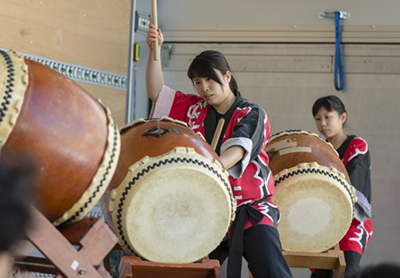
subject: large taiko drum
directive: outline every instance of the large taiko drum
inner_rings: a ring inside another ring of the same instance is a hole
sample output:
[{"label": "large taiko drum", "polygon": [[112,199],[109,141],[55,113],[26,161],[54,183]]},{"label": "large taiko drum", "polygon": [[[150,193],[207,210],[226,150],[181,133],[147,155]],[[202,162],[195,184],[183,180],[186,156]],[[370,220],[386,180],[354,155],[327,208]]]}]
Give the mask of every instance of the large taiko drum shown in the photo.
[{"label": "large taiko drum", "polygon": [[350,185],[350,181],[347,172],[338,155],[330,143],[325,142],[318,135],[298,130],[300,131],[287,131],[271,136],[265,149],[271,159],[269,166],[274,176],[276,189],[273,199],[282,212],[282,218],[278,227],[281,239],[283,250],[302,252],[321,252],[329,249],[338,243],[346,233],[354,216],[354,206],[356,199],[354,188]]},{"label": "large taiko drum", "polygon": [[134,253],[150,261],[166,263],[190,263],[202,259],[217,247],[227,232],[236,209],[236,203],[232,195],[227,172],[223,169],[216,154],[203,138],[193,132],[185,123],[166,117],[149,120],[139,119],[121,129],[121,153],[117,168],[108,190],[103,196],[101,201],[103,212],[108,223],[112,223],[122,248],[129,253]]},{"label": "large taiko drum", "polygon": [[35,204],[44,216],[54,224],[69,223],[81,219],[99,200],[104,193],[114,173],[119,155],[120,141],[118,129],[113,120],[110,111],[78,85],[63,75],[39,63],[24,58],[14,51],[5,52],[0,50],[0,148],[2,148],[2,159],[6,159],[4,151],[8,149],[17,154],[29,155],[36,164],[36,182],[32,191],[35,198]]}]

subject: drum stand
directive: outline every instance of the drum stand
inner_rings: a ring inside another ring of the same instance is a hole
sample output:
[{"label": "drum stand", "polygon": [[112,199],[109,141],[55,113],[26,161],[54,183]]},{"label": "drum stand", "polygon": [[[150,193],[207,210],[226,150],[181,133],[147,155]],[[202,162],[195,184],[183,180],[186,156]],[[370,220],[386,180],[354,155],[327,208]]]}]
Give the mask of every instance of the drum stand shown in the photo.
[{"label": "drum stand", "polygon": [[284,251],[282,252],[287,262],[290,267],[306,268],[323,269],[332,269],[334,272],[332,278],[343,278],[346,264],[343,251],[339,250],[339,244],[336,244],[333,248],[327,251],[321,253],[301,252],[292,252]]},{"label": "drum stand", "polygon": [[176,278],[180,277],[201,278],[222,278],[222,274],[218,260],[209,260],[207,257],[199,262],[186,264],[175,264],[159,263],[147,261],[143,261],[137,257],[123,257],[123,268],[120,272],[119,278],[151,278],[155,277],[162,278]]},{"label": "drum stand", "polygon": [[[346,266],[343,250],[342,252],[339,248],[339,244],[336,244],[333,248],[327,251],[321,253],[301,252],[296,252],[282,251],[282,255],[283,254],[289,266],[289,267],[302,268],[327,269],[332,269],[334,272],[332,278],[340,278],[344,277],[344,273]],[[254,278],[253,277],[249,271],[249,278]]]},{"label": "drum stand", "polygon": [[[55,278],[70,277],[111,278],[111,276],[101,264],[103,260],[118,241],[115,235],[109,227],[100,218],[85,218],[70,225],[61,227],[58,229],[35,208],[32,206],[32,219],[33,227],[27,231],[26,235],[28,239],[46,258],[26,257],[17,251],[14,258],[16,267],[24,271],[29,271],[43,273],[55,274]],[[80,246],[79,250],[75,249],[74,245]]]}]

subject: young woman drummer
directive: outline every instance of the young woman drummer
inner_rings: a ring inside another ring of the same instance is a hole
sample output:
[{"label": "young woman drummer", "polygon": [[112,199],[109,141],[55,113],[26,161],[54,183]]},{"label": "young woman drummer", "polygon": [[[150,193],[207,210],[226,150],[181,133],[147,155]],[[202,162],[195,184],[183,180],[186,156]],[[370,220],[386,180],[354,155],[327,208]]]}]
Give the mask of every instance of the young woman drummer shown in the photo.
[{"label": "young woman drummer", "polygon": [[146,81],[147,93],[154,103],[150,117],[156,118],[166,116],[186,122],[194,131],[202,133],[210,145],[220,118],[225,120],[220,139],[215,149],[223,165],[228,171],[233,194],[238,203],[238,208],[235,220],[231,227],[229,239],[225,240],[208,256],[212,259],[218,259],[222,264],[229,255],[228,266],[228,277],[240,277],[242,256],[247,260],[251,272],[255,278],[262,277],[277,277],[281,278],[292,277],[290,270],[282,254],[277,226],[279,221],[280,215],[278,208],[270,199],[274,192],[274,184],[268,164],[268,157],[264,150],[265,145],[270,133],[269,121],[265,112],[261,107],[241,97],[236,81],[224,56],[218,51],[205,51],[198,55],[192,62],[187,73],[199,95],[187,94],[174,90],[164,85],[163,75],[160,61],[153,61],[153,42],[157,40],[160,47],[163,41],[161,30],[156,31],[154,25],[150,24],[147,38],[147,42],[150,48],[146,71]]},{"label": "young woman drummer", "polygon": [[[338,97],[332,95],[320,98],[313,104],[312,111],[319,132],[330,142],[337,151],[350,177],[351,183],[355,187],[358,200],[355,207],[355,216],[348,231],[344,237],[339,243],[340,249],[344,251],[347,273],[358,268],[362,255],[368,245],[373,229],[371,221],[371,184],[370,173],[371,169],[370,162],[370,155],[367,142],[363,139],[354,135],[346,135],[342,129],[347,119],[347,113],[344,105]],[[310,277],[331,277],[333,272],[326,270],[317,270]]]}]

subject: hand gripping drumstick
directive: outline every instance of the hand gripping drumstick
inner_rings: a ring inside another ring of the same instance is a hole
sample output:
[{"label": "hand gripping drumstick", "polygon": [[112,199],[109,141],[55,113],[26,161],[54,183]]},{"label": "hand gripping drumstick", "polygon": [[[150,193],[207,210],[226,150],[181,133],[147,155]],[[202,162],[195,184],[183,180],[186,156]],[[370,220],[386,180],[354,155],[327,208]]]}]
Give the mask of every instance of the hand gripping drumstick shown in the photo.
[{"label": "hand gripping drumstick", "polygon": [[221,132],[223,128],[225,122],[224,118],[220,118],[211,143],[211,147],[213,148],[214,152],[216,148],[221,134]]},{"label": "hand gripping drumstick", "polygon": [[[157,0],[153,0],[151,1],[152,5],[152,22],[155,27],[155,28],[158,32],[158,28],[157,11]],[[160,56],[159,50],[158,39],[158,37],[153,43],[153,57],[154,61],[158,61]]]}]

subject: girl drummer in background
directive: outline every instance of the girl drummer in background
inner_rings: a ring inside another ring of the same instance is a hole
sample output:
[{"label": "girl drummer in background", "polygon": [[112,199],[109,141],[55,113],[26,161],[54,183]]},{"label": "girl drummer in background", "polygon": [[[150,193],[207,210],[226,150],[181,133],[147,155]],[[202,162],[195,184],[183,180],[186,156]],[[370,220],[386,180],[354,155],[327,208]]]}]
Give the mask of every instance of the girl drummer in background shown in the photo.
[{"label": "girl drummer in background", "polygon": [[209,256],[210,259],[218,259],[221,265],[229,255],[228,266],[228,277],[240,277],[242,256],[247,260],[251,272],[255,278],[262,277],[277,277],[281,278],[292,277],[290,270],[282,254],[281,245],[277,228],[280,216],[278,208],[270,199],[274,192],[274,185],[270,170],[267,165],[269,161],[264,149],[265,145],[270,133],[269,121],[265,112],[261,107],[241,97],[236,81],[224,56],[219,51],[205,51],[198,55],[192,62],[187,73],[199,95],[187,94],[174,90],[164,85],[161,63],[153,60],[153,41],[158,40],[160,47],[163,41],[163,36],[160,30],[156,31],[153,24],[149,24],[147,42],[150,48],[146,71],[146,81],[147,93],[153,102],[153,106],[150,117],[155,118],[166,116],[185,122],[196,132],[200,132],[210,145],[219,120],[222,117],[225,121],[219,141],[215,150],[219,156],[222,164],[228,171],[233,194],[238,203],[238,208],[235,220],[232,224],[229,239],[224,240]]},{"label": "girl drummer in background", "polygon": [[[348,273],[358,268],[363,253],[368,245],[373,229],[371,221],[371,184],[370,173],[371,169],[370,162],[370,155],[367,142],[363,139],[354,135],[346,135],[342,129],[347,119],[347,113],[344,105],[338,97],[332,95],[320,98],[313,104],[312,111],[319,132],[330,142],[337,151],[350,177],[351,183],[355,187],[358,200],[355,206],[355,216],[348,231],[344,237],[339,243],[340,247],[344,252],[346,263],[346,272]],[[332,277],[332,271],[324,270],[317,270],[310,277]]]}]

